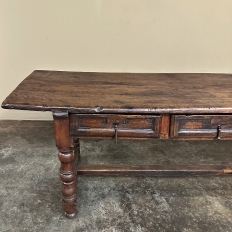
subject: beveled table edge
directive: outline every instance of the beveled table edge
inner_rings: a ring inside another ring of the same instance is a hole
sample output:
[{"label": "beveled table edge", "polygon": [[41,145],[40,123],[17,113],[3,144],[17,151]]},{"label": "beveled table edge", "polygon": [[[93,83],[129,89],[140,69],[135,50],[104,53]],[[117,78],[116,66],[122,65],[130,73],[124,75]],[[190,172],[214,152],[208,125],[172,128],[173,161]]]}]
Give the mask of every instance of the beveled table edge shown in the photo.
[{"label": "beveled table edge", "polygon": [[90,114],[97,113],[118,114],[231,114],[232,112],[232,108],[149,108],[151,109],[143,108],[104,108],[100,106],[97,106],[93,108],[78,108],[66,107],[44,106],[36,106],[22,105],[6,104],[3,102],[1,106],[2,108],[7,109],[25,110],[36,111],[49,111],[53,112],[60,111],[65,111],[71,113],[81,113]]}]

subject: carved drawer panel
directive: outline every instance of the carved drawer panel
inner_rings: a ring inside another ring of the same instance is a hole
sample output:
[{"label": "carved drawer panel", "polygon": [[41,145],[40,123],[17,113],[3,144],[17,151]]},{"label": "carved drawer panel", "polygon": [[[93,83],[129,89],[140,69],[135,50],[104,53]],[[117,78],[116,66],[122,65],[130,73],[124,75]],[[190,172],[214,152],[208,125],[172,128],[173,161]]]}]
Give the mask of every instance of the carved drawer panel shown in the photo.
[{"label": "carved drawer panel", "polygon": [[171,137],[177,139],[232,139],[232,115],[173,115],[171,121]]},{"label": "carved drawer panel", "polygon": [[71,135],[79,137],[109,137],[117,139],[118,138],[158,138],[160,134],[161,116],[153,116],[147,115],[149,116],[139,115],[127,115],[93,114],[72,114],[70,117],[70,131]]}]

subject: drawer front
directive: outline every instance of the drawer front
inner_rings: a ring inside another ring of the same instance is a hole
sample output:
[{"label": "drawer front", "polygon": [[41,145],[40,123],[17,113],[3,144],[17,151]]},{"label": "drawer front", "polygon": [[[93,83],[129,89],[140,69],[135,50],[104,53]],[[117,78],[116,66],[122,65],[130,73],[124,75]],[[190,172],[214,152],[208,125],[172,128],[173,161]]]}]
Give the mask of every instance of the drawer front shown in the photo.
[{"label": "drawer front", "polygon": [[232,115],[189,115],[191,116],[183,115],[173,115],[171,121],[171,136],[172,138],[181,139],[232,139]]},{"label": "drawer front", "polygon": [[108,137],[115,138],[117,133],[117,138],[158,138],[160,134],[161,116],[154,116],[132,115],[117,115],[95,114],[92,115],[88,114],[72,114],[70,117],[70,131],[71,135],[79,137]]}]

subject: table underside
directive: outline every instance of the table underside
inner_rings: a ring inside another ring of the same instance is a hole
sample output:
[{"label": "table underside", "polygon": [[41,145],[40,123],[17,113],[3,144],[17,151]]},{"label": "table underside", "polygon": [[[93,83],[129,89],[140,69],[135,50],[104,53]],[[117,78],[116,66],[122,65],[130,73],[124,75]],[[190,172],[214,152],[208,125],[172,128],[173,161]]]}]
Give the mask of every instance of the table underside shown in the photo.
[{"label": "table underside", "polygon": [[[232,140],[232,115],[166,115],[124,115],[102,114],[70,114],[68,115],[70,122],[70,133],[75,139],[84,138],[114,139],[116,143],[118,139],[137,139],[141,140],[148,139],[164,139],[187,140]],[[230,174],[231,167],[210,165],[208,166],[175,166],[145,165],[141,166],[109,165],[99,165],[95,166],[91,165],[78,166],[77,171],[79,175],[139,175],[162,176],[176,176],[185,174],[188,175],[207,175]]]},{"label": "table underside", "polygon": [[177,165],[173,166],[157,165],[87,165],[77,165],[80,158],[80,152],[79,139],[91,138],[106,139],[114,139],[116,143],[118,139],[153,139],[194,140],[232,140],[232,115],[228,114],[192,115],[173,115],[169,114],[149,115],[99,114],[71,114],[68,112],[53,112],[55,130],[56,144],[59,151],[59,158],[61,162],[61,167],[60,174],[63,185],[62,189],[63,195],[63,210],[68,218],[74,218],[77,212],[76,203],[76,176],[79,175],[123,176],[154,176],[158,177],[169,176],[174,176],[225,175],[232,175],[232,167],[225,165]]}]

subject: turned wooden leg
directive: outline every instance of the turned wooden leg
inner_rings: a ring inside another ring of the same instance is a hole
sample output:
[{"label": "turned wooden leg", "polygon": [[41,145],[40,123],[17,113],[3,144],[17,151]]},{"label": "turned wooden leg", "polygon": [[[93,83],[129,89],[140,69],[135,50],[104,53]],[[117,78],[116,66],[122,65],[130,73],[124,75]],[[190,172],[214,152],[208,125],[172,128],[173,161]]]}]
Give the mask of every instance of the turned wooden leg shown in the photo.
[{"label": "turned wooden leg", "polygon": [[73,139],[70,135],[69,128],[69,117],[68,112],[54,112],[53,114],[54,120],[54,124],[56,144],[58,151],[59,151],[58,156],[61,163],[60,173],[60,177],[62,182],[62,207],[66,217],[69,218],[74,218],[77,213],[77,207],[76,203],[77,195],[76,169],[76,167],[78,158],[75,151]]}]

